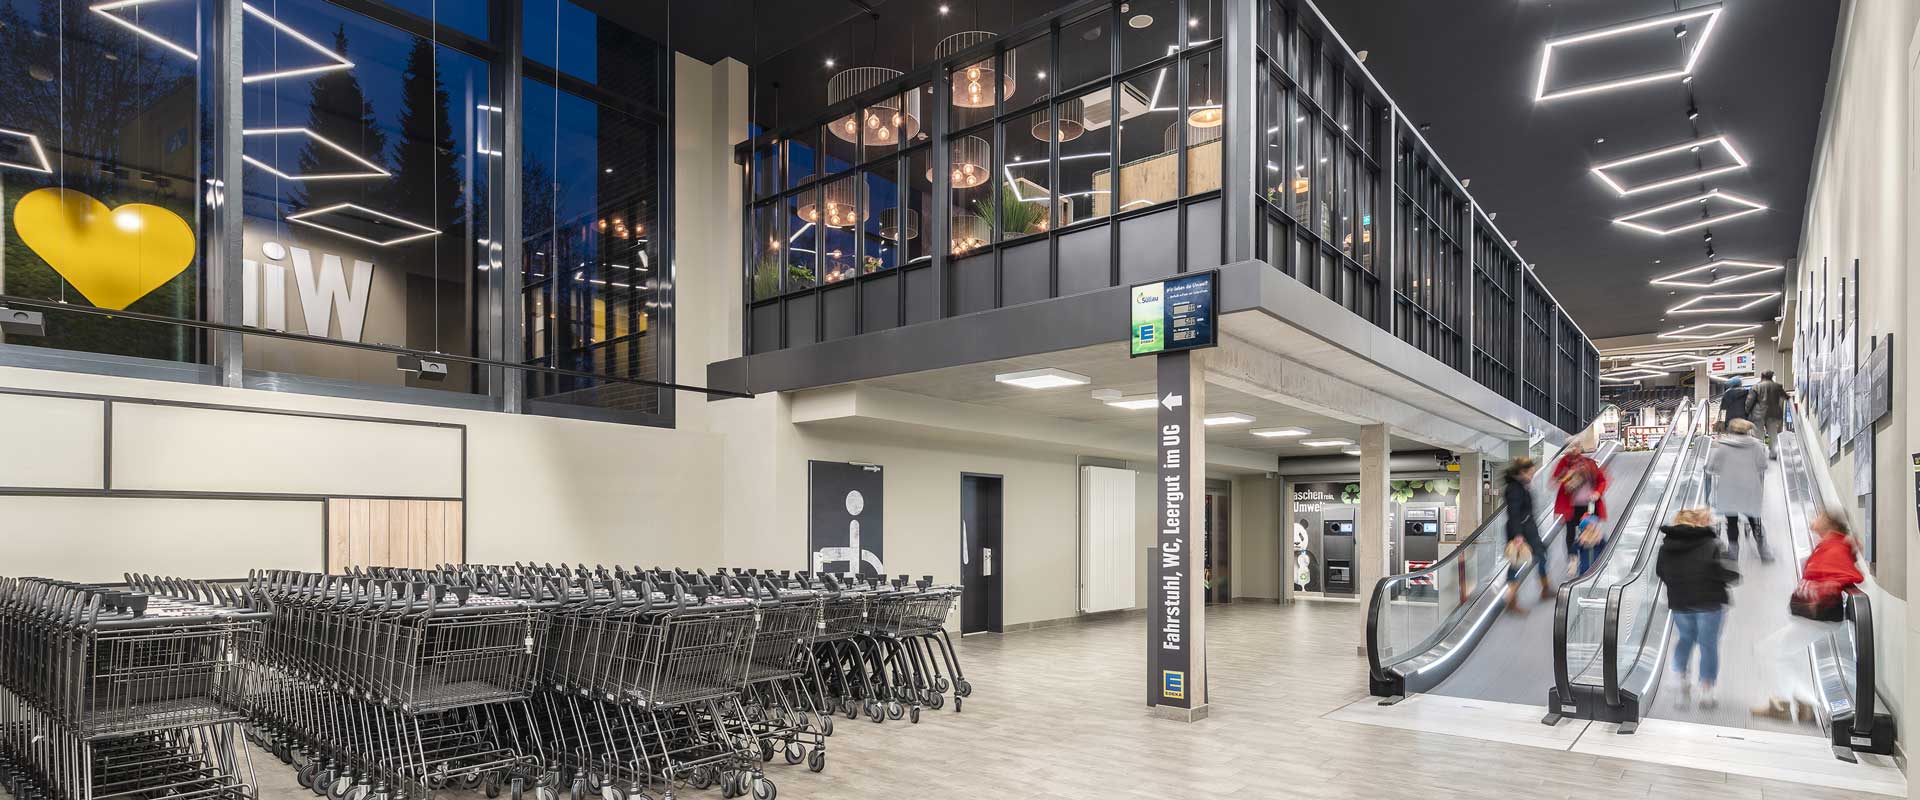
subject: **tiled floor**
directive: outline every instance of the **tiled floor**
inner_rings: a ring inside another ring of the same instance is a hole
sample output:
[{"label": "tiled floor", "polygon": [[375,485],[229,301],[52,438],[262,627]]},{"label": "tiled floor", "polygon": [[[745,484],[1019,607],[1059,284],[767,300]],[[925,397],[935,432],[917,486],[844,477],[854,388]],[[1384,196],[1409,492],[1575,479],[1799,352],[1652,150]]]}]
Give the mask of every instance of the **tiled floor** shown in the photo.
[{"label": "tiled floor", "polygon": [[[1345,722],[1323,716],[1364,696],[1364,659],[1354,656],[1362,609],[1356,604],[1302,603],[1291,606],[1243,605],[1209,610],[1212,718],[1191,725],[1150,718],[1144,708],[1144,629],[1139,618],[967,639],[962,645],[965,668],[976,689],[962,713],[932,712],[920,725],[839,721],[825,773],[813,774],[778,760],[768,768],[782,798],[833,800],[857,798],[1182,798],[1212,796],[1337,799],[1418,796],[1421,800],[1482,799],[1496,794],[1537,799],[1659,797],[1839,800],[1860,794],[1753,778],[1730,772],[1667,766],[1605,756]],[[290,771],[270,757],[255,757],[262,800],[299,800],[313,797],[293,783]],[[710,791],[685,793],[685,797],[719,797]]]}]

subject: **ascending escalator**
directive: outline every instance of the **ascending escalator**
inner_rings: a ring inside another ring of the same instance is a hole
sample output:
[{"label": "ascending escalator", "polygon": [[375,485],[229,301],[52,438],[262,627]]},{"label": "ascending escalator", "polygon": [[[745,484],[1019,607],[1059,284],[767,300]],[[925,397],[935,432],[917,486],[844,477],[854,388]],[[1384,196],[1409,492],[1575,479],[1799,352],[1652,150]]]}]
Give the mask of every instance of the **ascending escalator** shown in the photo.
[{"label": "ascending escalator", "polygon": [[[1555,688],[1549,698],[1556,714],[1621,723],[1621,733],[1631,733],[1645,717],[1721,726],[1791,729],[1793,723],[1750,717],[1745,706],[1772,687],[1754,686],[1752,664],[1728,663],[1721,669],[1718,706],[1707,707],[1680,692],[1667,663],[1672,637],[1664,588],[1653,572],[1661,536],[1654,530],[1631,555],[1614,563],[1617,574],[1570,585],[1561,594],[1555,638]],[[1819,467],[1808,458],[1799,433],[1789,431],[1780,443],[1780,460],[1767,477],[1767,500],[1763,522],[1776,560],[1763,564],[1749,541],[1738,567],[1743,575],[1722,628],[1721,653],[1748,653],[1785,622],[1785,605],[1812,544],[1809,526],[1821,506],[1836,506],[1813,471]],[[1854,590],[1845,600],[1846,623],[1833,635],[1809,648],[1804,664],[1819,696],[1816,710],[1838,757],[1853,761],[1853,752],[1892,753],[1895,723],[1875,698],[1872,608],[1868,595]],[[1655,522],[1668,519],[1680,508],[1708,504],[1710,499],[1702,468],[1712,447],[1706,436],[1697,436],[1671,502],[1664,503]]]},{"label": "ascending escalator", "polygon": [[[1545,605],[1526,615],[1503,614],[1506,581],[1504,506],[1487,517],[1486,521],[1451,552],[1428,568],[1382,579],[1375,587],[1368,611],[1367,649],[1370,669],[1370,690],[1375,696],[1398,697],[1420,692],[1436,692],[1511,702],[1537,702],[1539,690],[1550,682],[1550,616]],[[1673,434],[1685,430],[1679,413],[1658,449],[1650,453],[1618,453],[1615,442],[1606,443],[1596,455],[1613,476],[1606,502],[1613,517],[1607,524],[1617,526],[1646,495],[1658,494],[1671,475],[1683,437]],[[1564,578],[1565,545],[1557,540],[1563,527],[1550,502],[1540,502],[1538,523],[1550,557],[1549,577],[1555,584]],[[1551,497],[1551,468],[1543,465],[1532,486],[1537,497]]]}]

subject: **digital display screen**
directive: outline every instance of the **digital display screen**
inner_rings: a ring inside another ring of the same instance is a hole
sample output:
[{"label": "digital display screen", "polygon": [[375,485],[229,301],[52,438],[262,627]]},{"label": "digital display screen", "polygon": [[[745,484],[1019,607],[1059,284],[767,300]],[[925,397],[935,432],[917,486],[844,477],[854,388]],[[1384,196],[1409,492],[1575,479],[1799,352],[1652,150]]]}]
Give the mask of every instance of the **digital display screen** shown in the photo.
[{"label": "digital display screen", "polygon": [[1134,286],[1130,294],[1130,356],[1137,356],[1189,350],[1215,346],[1216,271],[1209,271]]}]

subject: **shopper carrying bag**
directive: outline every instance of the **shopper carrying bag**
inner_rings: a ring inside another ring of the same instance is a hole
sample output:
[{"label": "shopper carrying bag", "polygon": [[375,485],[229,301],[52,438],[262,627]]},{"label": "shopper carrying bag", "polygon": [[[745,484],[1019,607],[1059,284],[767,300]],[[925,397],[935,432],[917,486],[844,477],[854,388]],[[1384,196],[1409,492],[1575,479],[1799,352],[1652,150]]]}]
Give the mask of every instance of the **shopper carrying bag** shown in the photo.
[{"label": "shopper carrying bag", "polygon": [[1564,453],[1556,465],[1553,474],[1557,490],[1554,510],[1561,518],[1565,527],[1563,536],[1568,557],[1567,571],[1569,579],[1576,576],[1579,527],[1581,521],[1590,515],[1600,520],[1607,519],[1604,497],[1608,484],[1608,477],[1604,469],[1595,461],[1586,455],[1583,445],[1575,441],[1567,444]]},{"label": "shopper carrying bag", "polygon": [[1506,590],[1506,606],[1508,611],[1518,614],[1526,613],[1518,604],[1518,589],[1528,565],[1537,571],[1540,582],[1540,596],[1542,600],[1553,599],[1553,593],[1547,577],[1546,551],[1539,538],[1535,500],[1530,485],[1536,469],[1535,461],[1522,455],[1509,464],[1506,471],[1506,484],[1503,491],[1505,501],[1506,555],[1508,563],[1508,580]]},{"label": "shopper carrying bag", "polygon": [[1763,702],[1751,710],[1754,715],[1790,719],[1813,718],[1815,687],[1808,665],[1807,647],[1822,638],[1845,634],[1843,601],[1846,591],[1865,580],[1857,564],[1858,547],[1842,517],[1823,510],[1811,524],[1818,541],[1802,569],[1800,582],[1787,599],[1789,614],[1786,624],[1760,644],[1758,652],[1763,682],[1769,693]]}]

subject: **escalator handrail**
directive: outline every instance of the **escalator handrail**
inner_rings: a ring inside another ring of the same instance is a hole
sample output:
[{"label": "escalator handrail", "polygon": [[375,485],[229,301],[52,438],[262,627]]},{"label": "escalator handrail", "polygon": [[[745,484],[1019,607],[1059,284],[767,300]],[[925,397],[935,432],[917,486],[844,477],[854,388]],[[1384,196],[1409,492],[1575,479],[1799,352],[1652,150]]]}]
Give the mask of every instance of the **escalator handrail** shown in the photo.
[{"label": "escalator handrail", "polygon": [[1870,596],[1856,586],[1848,586],[1844,592],[1845,615],[1848,623],[1853,629],[1852,639],[1855,650],[1855,681],[1853,695],[1854,718],[1851,723],[1852,735],[1870,737],[1874,726],[1877,695],[1875,669],[1875,648],[1873,619]]},{"label": "escalator handrail", "polygon": [[[1427,567],[1407,573],[1382,576],[1375,584],[1368,604],[1366,628],[1367,632],[1366,650],[1371,674],[1384,679],[1387,666],[1381,662],[1379,636],[1381,627],[1379,618],[1380,610],[1385,604],[1388,589],[1392,584],[1430,575],[1450,567],[1471,550],[1471,546],[1483,535],[1499,523],[1503,524],[1506,509],[1504,502],[1486,514],[1478,527],[1468,536],[1458,542],[1454,549]],[[1470,608],[1477,604],[1492,583],[1492,575],[1487,583],[1476,590],[1469,600],[1461,604],[1461,608]],[[1547,479],[1545,472],[1535,479],[1544,483]],[[1414,657],[1408,655],[1394,661],[1398,663]],[[1611,458],[1613,451],[1602,454],[1605,458]]]},{"label": "escalator handrail", "polygon": [[[1626,589],[1644,578],[1656,581],[1650,606],[1657,610],[1665,591],[1664,584],[1658,584],[1658,577],[1649,573],[1658,559],[1658,548],[1652,545],[1662,535],[1659,531],[1663,519],[1670,519],[1677,510],[1674,505],[1679,487],[1685,484],[1684,476],[1677,473],[1660,510],[1650,522],[1652,529],[1639,553],[1631,573],[1608,589],[1603,630],[1602,659],[1604,700],[1610,706],[1620,706],[1622,677],[1619,673],[1619,636],[1621,609]],[[1690,437],[1690,449],[1694,442],[1704,442],[1704,447],[1711,450],[1711,438],[1704,433]],[[1646,637],[1653,635],[1653,625],[1641,630],[1642,641],[1640,646],[1644,650]],[[1707,453],[1703,450],[1700,466],[1704,471]],[[1661,624],[1658,632],[1664,637],[1667,625]],[[1702,481],[1701,488],[1703,502],[1705,485]],[[1687,463],[1684,454],[1681,463]]]},{"label": "escalator handrail", "polygon": [[[1620,538],[1617,531],[1609,539],[1601,554],[1587,574],[1562,584],[1556,594],[1553,647],[1555,666],[1555,684],[1559,691],[1558,695],[1563,703],[1573,696],[1570,673],[1568,667],[1568,633],[1572,589],[1597,579],[1610,559]],[[1683,413],[1689,412],[1693,405],[1692,399],[1683,400],[1673,415],[1659,447],[1663,448],[1678,440],[1683,451],[1676,457],[1676,473],[1671,477],[1660,502],[1665,502],[1678,484],[1678,465],[1685,463],[1688,448],[1692,446],[1693,432],[1678,430],[1678,423]],[[1656,449],[1655,462],[1648,465],[1648,471],[1619,513],[1628,516],[1639,504],[1658,457]]]}]

